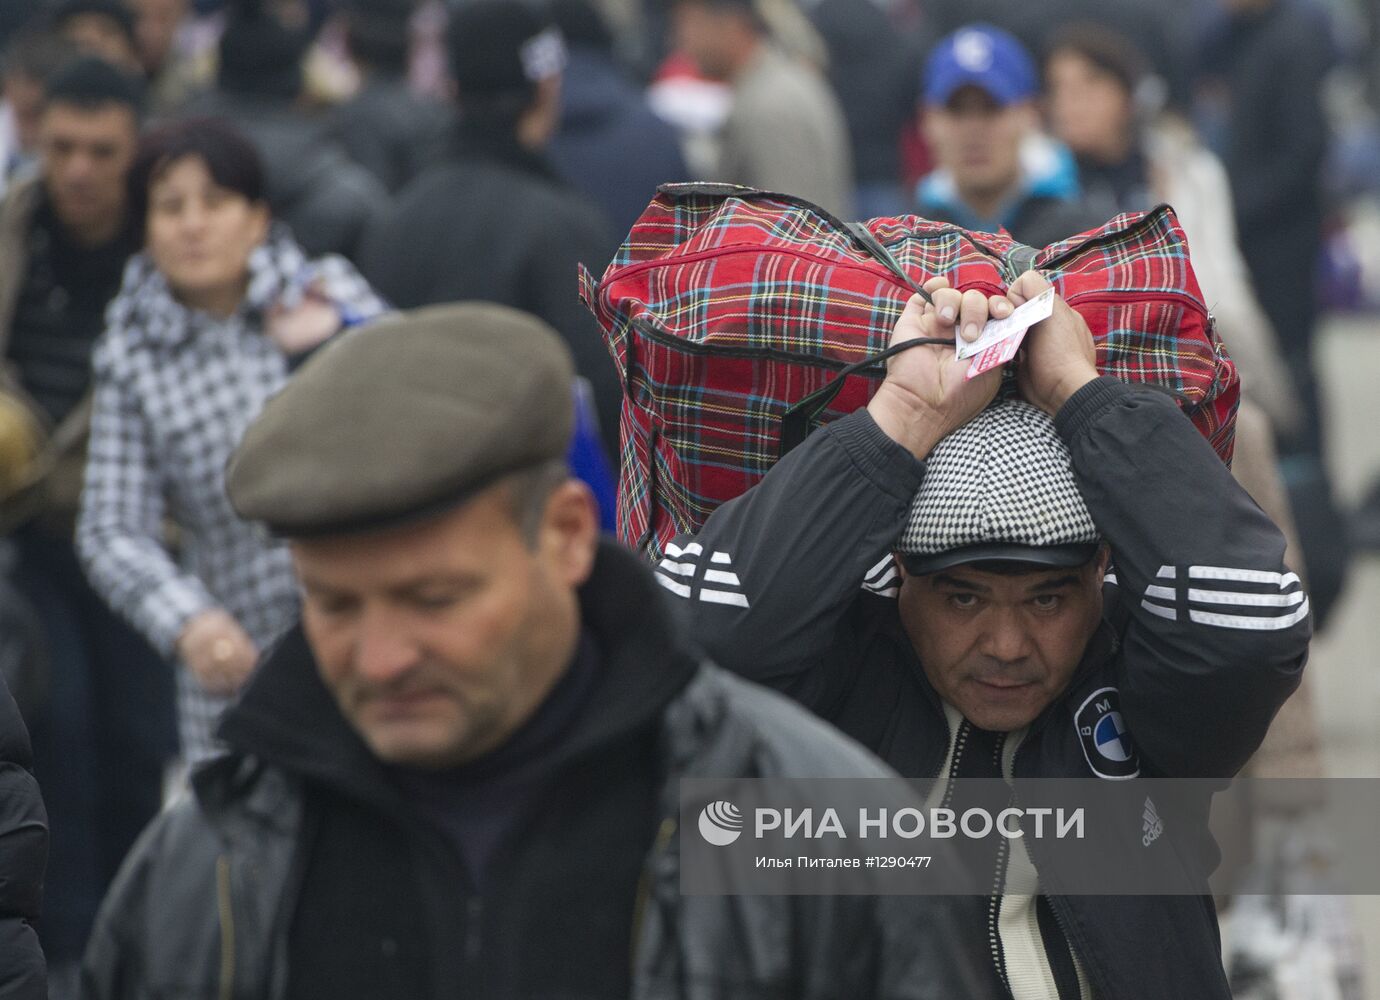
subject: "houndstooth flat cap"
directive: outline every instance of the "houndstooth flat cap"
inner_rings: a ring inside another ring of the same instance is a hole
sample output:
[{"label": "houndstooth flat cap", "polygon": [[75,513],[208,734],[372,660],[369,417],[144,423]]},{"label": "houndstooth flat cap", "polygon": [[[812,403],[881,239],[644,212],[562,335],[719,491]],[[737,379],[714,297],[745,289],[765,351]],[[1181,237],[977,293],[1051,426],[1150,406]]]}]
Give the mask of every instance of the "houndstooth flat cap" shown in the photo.
[{"label": "houndstooth flat cap", "polygon": [[897,547],[909,572],[920,575],[975,561],[1014,561],[1049,566],[1080,566],[1093,556],[1101,539],[1072,473],[1070,456],[1049,415],[1020,399],[1001,399],[991,404],[967,424],[942,440],[929,456],[923,481],[910,510]]}]

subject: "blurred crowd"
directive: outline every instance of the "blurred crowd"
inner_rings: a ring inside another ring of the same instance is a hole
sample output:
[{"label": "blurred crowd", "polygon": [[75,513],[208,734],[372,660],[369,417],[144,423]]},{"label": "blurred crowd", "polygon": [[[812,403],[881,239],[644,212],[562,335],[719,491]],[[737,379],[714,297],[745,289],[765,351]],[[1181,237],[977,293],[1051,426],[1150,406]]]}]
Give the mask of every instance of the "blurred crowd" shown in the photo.
[{"label": "blurred crowd", "polygon": [[1241,370],[1252,435],[1297,530],[1291,562],[1307,571],[1319,626],[1342,589],[1351,542],[1380,549],[1380,483],[1358,511],[1339,512],[1325,468],[1327,374],[1315,366],[1316,330],[1326,312],[1380,314],[1380,8],[1363,0],[1055,0],[1035,5],[996,0],[475,0],[446,6],[435,0],[3,0],[0,6],[0,416],[4,442],[28,441],[27,461],[0,454],[4,671],[29,726],[53,838],[41,932],[56,997],[71,987],[96,908],[117,866],[184,766],[215,755],[214,720],[297,609],[284,548],[238,520],[224,498],[223,464],[249,421],[319,342],[384,310],[471,299],[498,301],[541,316],[565,337],[588,388],[591,449],[603,475],[617,465],[620,388],[595,324],[576,297],[576,263],[600,273],[663,181],[726,181],[801,196],[846,219],[914,213],[1042,246],[1166,201],[1177,209],[1220,334]]}]

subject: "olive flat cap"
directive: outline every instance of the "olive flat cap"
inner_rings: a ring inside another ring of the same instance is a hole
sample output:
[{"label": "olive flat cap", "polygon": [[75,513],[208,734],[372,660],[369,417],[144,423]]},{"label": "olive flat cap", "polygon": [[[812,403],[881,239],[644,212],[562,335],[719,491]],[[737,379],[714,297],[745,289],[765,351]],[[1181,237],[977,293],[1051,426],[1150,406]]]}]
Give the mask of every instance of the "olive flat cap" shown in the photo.
[{"label": "olive flat cap", "polygon": [[252,423],[227,467],[227,490],[233,507],[244,518],[265,523],[275,534],[291,538],[374,530],[441,511],[464,500],[504,476],[565,455],[574,429],[573,363],[564,342],[548,325],[527,313],[488,303],[463,303],[392,314],[346,334],[314,355]]}]

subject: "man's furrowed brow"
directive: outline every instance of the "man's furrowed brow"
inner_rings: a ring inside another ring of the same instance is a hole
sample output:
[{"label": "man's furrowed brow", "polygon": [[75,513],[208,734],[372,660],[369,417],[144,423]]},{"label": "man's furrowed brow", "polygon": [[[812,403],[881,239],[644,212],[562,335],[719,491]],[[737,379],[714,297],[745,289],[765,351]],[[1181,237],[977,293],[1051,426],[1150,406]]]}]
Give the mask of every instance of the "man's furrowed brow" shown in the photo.
[{"label": "man's furrowed brow", "polygon": [[990,589],[984,585],[973,581],[953,576],[946,573],[937,573],[932,578],[932,586],[982,594],[990,593]]},{"label": "man's furrowed brow", "polygon": [[1077,585],[1081,579],[1078,574],[1067,574],[1063,576],[1043,580],[1029,587],[1027,593],[1034,595],[1060,591],[1068,587]]}]

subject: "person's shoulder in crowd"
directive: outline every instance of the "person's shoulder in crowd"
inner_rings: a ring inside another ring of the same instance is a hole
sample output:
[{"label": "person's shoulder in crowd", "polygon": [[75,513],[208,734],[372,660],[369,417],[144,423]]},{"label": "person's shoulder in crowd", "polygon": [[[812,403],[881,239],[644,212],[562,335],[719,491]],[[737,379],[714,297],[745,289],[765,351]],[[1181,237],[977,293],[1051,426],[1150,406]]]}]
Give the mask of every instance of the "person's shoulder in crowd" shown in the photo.
[{"label": "person's shoulder in crowd", "polygon": [[421,98],[412,93],[405,81],[371,77],[354,97],[335,108],[331,116],[332,133],[352,159],[367,169],[392,193],[397,194],[441,154],[445,134],[454,117],[453,111],[439,102]]},{"label": "person's shoulder in crowd", "polygon": [[[595,204],[553,177],[509,167],[495,160],[448,157],[427,167],[395,197],[389,209],[374,215],[363,240],[359,259],[362,270],[397,306],[408,307],[444,300],[444,294],[419,292],[419,284],[440,282],[443,286],[467,285],[477,275],[515,268],[527,254],[572,256],[592,262],[610,243],[608,224]],[[457,271],[445,255],[464,252],[467,266]],[[490,297],[501,295],[501,289],[493,288]],[[441,269],[447,269],[449,277],[438,276]]]},{"label": "person's shoulder in crowd", "polygon": [[577,189],[596,201],[618,235],[626,234],[653,196],[658,184],[686,180],[688,174],[674,127],[656,115],[641,93],[602,54],[573,47],[563,81],[561,125],[551,141],[548,154],[556,171]]},{"label": "person's shoulder in crowd", "polygon": [[0,676],[0,845],[0,960],[0,995],[15,1000],[43,1000],[47,995],[45,959],[34,927],[41,907],[48,850],[47,817],[39,787],[32,772],[32,756],[28,732],[4,678]]}]

